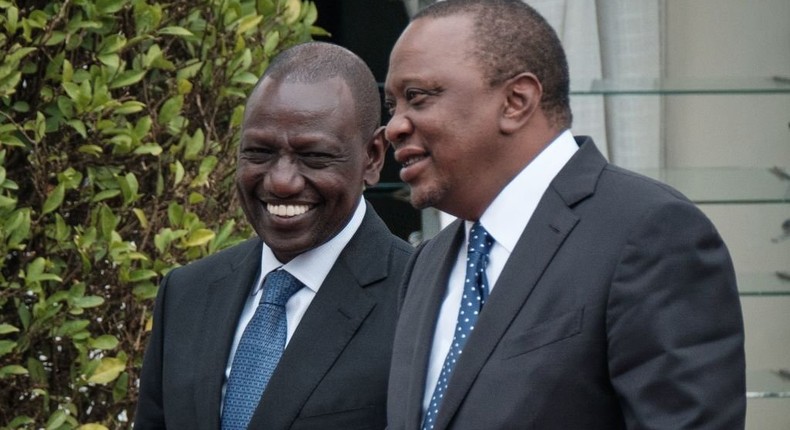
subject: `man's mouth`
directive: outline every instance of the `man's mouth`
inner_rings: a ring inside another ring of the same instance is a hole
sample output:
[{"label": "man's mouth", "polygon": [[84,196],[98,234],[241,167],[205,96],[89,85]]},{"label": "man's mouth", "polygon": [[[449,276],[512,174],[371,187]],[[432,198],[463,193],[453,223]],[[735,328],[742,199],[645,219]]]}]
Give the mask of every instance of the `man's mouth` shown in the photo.
[{"label": "man's mouth", "polygon": [[301,205],[267,204],[267,211],[274,215],[282,217],[292,217],[300,215],[306,213],[310,209],[310,205]]},{"label": "man's mouth", "polygon": [[426,156],[422,155],[419,156],[414,156],[409,158],[402,163],[403,168],[404,167],[409,167],[409,166],[418,162],[426,158]]}]

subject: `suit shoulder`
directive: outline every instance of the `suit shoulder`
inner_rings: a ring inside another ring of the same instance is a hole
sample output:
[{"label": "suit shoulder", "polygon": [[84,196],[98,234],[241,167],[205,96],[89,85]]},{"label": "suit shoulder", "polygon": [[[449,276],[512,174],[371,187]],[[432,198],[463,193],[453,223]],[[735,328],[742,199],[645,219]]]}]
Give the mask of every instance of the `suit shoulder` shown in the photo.
[{"label": "suit shoulder", "polygon": [[641,231],[641,228],[651,225],[659,220],[663,223],[681,223],[687,226],[694,225],[701,228],[716,230],[707,215],[694,203],[678,190],[660,181],[629,170],[609,165],[602,172],[594,197],[595,203],[591,205],[592,213],[612,224],[616,224],[618,229],[625,231]]},{"label": "suit shoulder", "polygon": [[392,239],[391,246],[394,253],[407,259],[414,251],[414,247],[410,244],[404,240],[399,237],[392,235]]},{"label": "suit shoulder", "polygon": [[610,192],[620,194],[622,198],[619,200],[625,202],[643,203],[658,202],[668,202],[673,201],[693,204],[684,194],[667,184],[639,173],[609,164],[602,172],[596,192]]},{"label": "suit shoulder", "polygon": [[257,238],[252,238],[245,241],[215,253],[191,262],[174,270],[181,275],[197,276],[202,277],[211,277],[216,276],[218,269],[230,265],[236,265],[249,258],[260,258],[260,252],[254,253],[256,249],[260,250],[261,241]]}]

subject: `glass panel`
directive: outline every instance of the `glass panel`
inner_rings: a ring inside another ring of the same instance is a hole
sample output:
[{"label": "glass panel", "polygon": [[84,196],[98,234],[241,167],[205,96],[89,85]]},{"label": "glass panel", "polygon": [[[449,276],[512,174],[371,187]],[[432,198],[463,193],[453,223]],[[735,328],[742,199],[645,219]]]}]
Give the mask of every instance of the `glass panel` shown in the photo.
[{"label": "glass panel", "polygon": [[772,77],[737,78],[637,78],[625,79],[575,79],[571,81],[571,87],[570,91],[572,95],[646,95],[653,94],[657,95],[678,94],[725,94],[784,93],[790,93],[790,76],[774,76]]},{"label": "glass panel", "polygon": [[746,376],[747,394],[747,398],[790,398],[790,369],[782,369],[778,370],[747,371]]},{"label": "glass panel", "polygon": [[656,169],[634,169],[640,173],[666,183],[680,191],[693,201],[699,204],[756,203],[785,203],[790,202],[790,180],[782,179],[782,174],[787,174],[788,169],[745,168],[730,167],[726,168],[678,168]]}]

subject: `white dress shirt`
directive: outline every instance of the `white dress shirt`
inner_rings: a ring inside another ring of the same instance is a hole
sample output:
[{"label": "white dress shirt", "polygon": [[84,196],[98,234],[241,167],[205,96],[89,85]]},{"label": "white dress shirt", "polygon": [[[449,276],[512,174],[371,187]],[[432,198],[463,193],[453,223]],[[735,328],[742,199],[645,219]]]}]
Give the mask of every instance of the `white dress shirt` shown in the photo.
[{"label": "white dress shirt", "polygon": [[[286,264],[281,263],[275,256],[272,250],[264,243],[262,248],[260,275],[251,288],[251,292],[246,301],[239,319],[225,371],[225,382],[229,377],[234,356],[243,332],[252,318],[263,295],[263,281],[267,273],[281,267],[306,285],[289,299],[285,306],[286,312],[287,329],[286,346],[323,282],[335,263],[339,255],[359,228],[366,212],[366,205],[361,197],[356,209],[347,225],[336,235],[325,243],[295,257]],[[225,384],[223,382],[223,401],[224,403]]]},{"label": "white dress shirt", "polygon": [[[506,262],[550,183],[573,155],[578,147],[570,131],[564,131],[552,142],[513,179],[499,194],[481,216],[480,221],[482,225],[495,241],[490,252],[486,273],[491,292],[493,290]],[[437,321],[426,378],[426,386],[423,402],[423,413],[427,410],[454,334],[463,290],[463,281],[465,277],[468,239],[465,239],[458,253],[455,264],[450,274],[447,288]],[[473,221],[465,221],[466,238],[473,224]]]}]

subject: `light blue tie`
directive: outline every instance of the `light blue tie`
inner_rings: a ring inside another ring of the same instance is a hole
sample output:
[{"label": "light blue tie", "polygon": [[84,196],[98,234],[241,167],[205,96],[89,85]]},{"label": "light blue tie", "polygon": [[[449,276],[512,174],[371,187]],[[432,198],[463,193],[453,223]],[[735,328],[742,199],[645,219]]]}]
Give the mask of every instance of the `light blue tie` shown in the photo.
[{"label": "light blue tie", "polygon": [[233,359],[229,378],[227,383],[222,416],[222,430],[242,430],[246,429],[264,390],[284,350],[287,332],[285,304],[293,294],[304,286],[286,270],[274,270],[267,275],[263,287],[263,295],[253,316],[243,333]]},{"label": "light blue tie", "polygon": [[451,374],[469,336],[473,330],[478,316],[488,296],[489,286],[485,271],[488,261],[488,255],[494,240],[477,221],[472,227],[469,234],[466,276],[461,304],[459,311],[456,328],[450,349],[446,357],[422,425],[422,430],[430,430],[434,428],[436,418],[442,401],[447,389]]}]

